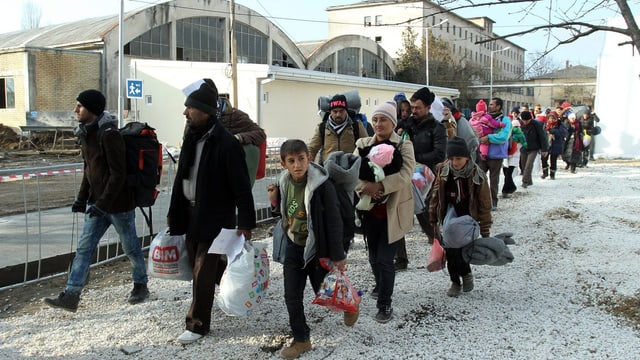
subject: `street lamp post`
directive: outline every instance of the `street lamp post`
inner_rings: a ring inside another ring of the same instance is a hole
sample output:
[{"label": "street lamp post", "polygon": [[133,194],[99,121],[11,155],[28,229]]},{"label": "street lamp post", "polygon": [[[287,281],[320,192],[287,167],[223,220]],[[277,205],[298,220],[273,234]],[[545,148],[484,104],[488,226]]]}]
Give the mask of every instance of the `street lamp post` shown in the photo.
[{"label": "street lamp post", "polygon": [[429,29],[434,27],[439,26],[448,21],[448,19],[443,19],[437,24],[430,26],[425,27],[425,85],[428,86],[429,84]]},{"label": "street lamp post", "polygon": [[494,53],[504,51],[510,49],[510,46],[504,48],[496,50],[491,51],[490,56],[490,81],[489,102],[493,97],[493,57]]}]

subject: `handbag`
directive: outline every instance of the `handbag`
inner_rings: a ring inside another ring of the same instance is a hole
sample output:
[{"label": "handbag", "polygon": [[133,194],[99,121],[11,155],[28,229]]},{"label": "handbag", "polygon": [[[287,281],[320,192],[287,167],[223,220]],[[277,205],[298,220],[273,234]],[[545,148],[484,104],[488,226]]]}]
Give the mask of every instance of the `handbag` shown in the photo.
[{"label": "handbag", "polygon": [[228,263],[220,282],[219,292],[216,298],[216,302],[219,308],[228,315],[233,316],[245,316],[249,315],[265,300],[269,279],[269,262],[266,250],[267,245],[262,243],[246,241],[242,251],[236,258]]},{"label": "handbag", "polygon": [[508,157],[508,152],[510,144],[510,141],[505,141],[504,143],[500,144],[496,144],[490,143],[489,145],[489,149],[487,154],[487,158],[490,159],[504,159]]},{"label": "handbag", "polygon": [[415,215],[423,213],[427,210],[427,206],[425,202],[425,200],[421,192],[418,188],[416,184],[413,182],[411,182],[413,192],[414,208],[414,213]]},{"label": "handbag", "polygon": [[284,264],[286,252],[286,248],[288,243],[288,237],[282,226],[282,217],[276,223],[273,230],[273,242],[272,257],[273,261]]},{"label": "handbag", "polygon": [[149,276],[163,279],[176,280],[183,280],[187,281],[192,280],[193,275],[187,251],[185,239],[185,235],[170,235],[168,227],[155,236],[149,247],[149,251],[147,271]]},{"label": "handbag", "polygon": [[446,263],[446,256],[445,249],[441,246],[438,238],[434,236],[434,241],[427,260],[427,265],[426,267],[429,272],[436,272],[443,269]]}]

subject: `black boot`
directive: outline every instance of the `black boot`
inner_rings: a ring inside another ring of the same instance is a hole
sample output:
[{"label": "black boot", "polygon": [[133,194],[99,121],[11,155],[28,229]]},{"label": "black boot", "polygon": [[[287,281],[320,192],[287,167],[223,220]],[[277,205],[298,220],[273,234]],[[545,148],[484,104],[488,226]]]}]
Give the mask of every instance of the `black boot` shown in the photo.
[{"label": "black boot", "polygon": [[556,171],[555,170],[551,170],[550,173],[549,177],[550,177],[551,180],[555,180],[555,175]]},{"label": "black boot", "polygon": [[55,308],[60,308],[72,312],[76,312],[77,310],[80,298],[79,299],[79,294],[75,294],[63,292],[56,298],[45,298],[44,302],[48,305]]},{"label": "black boot", "polygon": [[134,283],[134,287],[127,301],[131,304],[137,304],[142,302],[148,298],[149,296],[149,291],[146,284],[144,284]]},{"label": "black boot", "polygon": [[543,179],[545,179],[548,175],[548,173],[549,169],[547,168],[543,168],[543,173],[541,177]]}]

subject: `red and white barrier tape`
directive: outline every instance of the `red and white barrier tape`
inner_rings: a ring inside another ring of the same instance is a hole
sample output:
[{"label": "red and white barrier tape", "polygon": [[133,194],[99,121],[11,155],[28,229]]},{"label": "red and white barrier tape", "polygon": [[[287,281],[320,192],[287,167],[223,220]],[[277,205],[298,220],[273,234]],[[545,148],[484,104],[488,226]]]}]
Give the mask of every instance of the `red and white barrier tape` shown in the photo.
[{"label": "red and white barrier tape", "polygon": [[50,176],[71,174],[77,172],[81,172],[83,171],[82,167],[77,169],[70,169],[50,171],[30,173],[18,174],[6,176],[0,176],[0,182],[4,182],[15,181],[36,177],[43,176]]}]

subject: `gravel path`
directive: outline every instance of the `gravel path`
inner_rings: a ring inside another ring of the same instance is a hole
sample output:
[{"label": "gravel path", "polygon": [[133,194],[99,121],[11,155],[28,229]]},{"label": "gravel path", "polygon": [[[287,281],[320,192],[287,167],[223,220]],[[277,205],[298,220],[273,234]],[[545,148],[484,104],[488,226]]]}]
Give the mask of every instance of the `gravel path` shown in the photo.
[{"label": "gravel path", "polygon": [[[428,273],[423,267],[429,248],[417,225],[408,236],[409,270],[398,274],[393,298],[394,319],[385,325],[374,322],[375,301],[364,295],[359,322],[351,329],[342,325],[342,316],[312,304],[313,294],[308,286],[306,311],[312,334],[313,350],[302,357],[306,359],[342,358],[390,359],[425,358],[452,359],[627,359],[640,358],[640,338],[636,325],[607,311],[638,297],[640,230],[640,167],[597,162],[573,175],[560,170],[556,181],[534,179],[534,186],[519,190],[513,198],[500,200],[491,233],[512,231],[517,244],[510,246],[516,261],[501,267],[473,266],[476,289],[457,298],[448,298],[445,293],[450,283],[446,272]],[[201,358],[203,354],[219,359],[269,359],[277,357],[282,346],[290,340],[283,293],[281,264],[272,263],[268,300],[249,318],[226,317],[214,304],[213,332],[194,344],[183,346],[174,341],[183,330],[183,320],[190,301],[190,283],[151,279],[152,301],[130,307],[125,301],[131,284],[88,289],[83,294],[80,309],[74,314],[44,307],[34,314],[3,318],[0,323],[0,359],[46,358],[89,359],[105,358],[114,359],[137,358],[154,359]],[[373,286],[363,241],[359,237],[350,253],[348,271],[353,283],[365,292]]]}]

